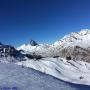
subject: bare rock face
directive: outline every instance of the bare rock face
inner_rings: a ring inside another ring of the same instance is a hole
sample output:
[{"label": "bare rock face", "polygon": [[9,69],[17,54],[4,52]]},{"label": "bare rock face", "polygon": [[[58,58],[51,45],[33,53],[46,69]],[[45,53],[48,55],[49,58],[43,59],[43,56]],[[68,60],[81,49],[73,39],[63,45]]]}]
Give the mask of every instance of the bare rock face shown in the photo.
[{"label": "bare rock face", "polygon": [[66,58],[68,60],[81,60],[85,61],[90,62],[90,49],[86,48],[88,49],[83,48],[79,46],[75,46],[73,47],[69,47],[65,48],[60,51],[60,57]]}]

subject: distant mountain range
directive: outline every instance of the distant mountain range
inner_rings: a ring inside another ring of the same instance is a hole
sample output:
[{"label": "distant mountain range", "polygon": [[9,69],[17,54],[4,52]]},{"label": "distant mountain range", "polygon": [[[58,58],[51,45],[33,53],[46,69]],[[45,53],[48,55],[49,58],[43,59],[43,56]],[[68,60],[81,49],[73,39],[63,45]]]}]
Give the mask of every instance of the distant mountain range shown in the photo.
[{"label": "distant mountain range", "polygon": [[[81,32],[76,32],[75,34],[75,32],[65,36],[61,39],[60,40],[55,42],[55,43],[51,45],[45,44],[47,45],[42,44],[38,44],[34,41],[31,40],[30,42],[33,42],[31,43],[22,45],[16,49],[21,50],[22,50],[26,53],[32,54],[33,53],[37,54],[38,55],[42,55],[44,57],[50,57],[59,56],[63,58],[67,58],[69,57],[73,60],[81,60],[88,61],[89,63],[90,59],[90,42],[89,44],[90,40],[90,30],[86,29],[84,30],[79,31]],[[34,44],[35,43],[37,44]]]}]

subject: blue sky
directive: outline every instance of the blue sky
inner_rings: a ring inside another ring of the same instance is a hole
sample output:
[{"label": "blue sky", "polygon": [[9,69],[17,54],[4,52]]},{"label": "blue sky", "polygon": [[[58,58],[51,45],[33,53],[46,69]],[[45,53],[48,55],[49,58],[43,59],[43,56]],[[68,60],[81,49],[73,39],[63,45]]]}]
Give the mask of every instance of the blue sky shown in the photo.
[{"label": "blue sky", "polygon": [[0,0],[0,40],[2,43],[9,44],[16,46],[18,46],[24,43],[30,42],[28,41],[31,39],[33,39],[40,43],[52,43],[58,40],[66,34],[70,33],[71,32],[76,32],[80,30],[80,29],[87,28],[89,29],[90,27],[90,0]]}]

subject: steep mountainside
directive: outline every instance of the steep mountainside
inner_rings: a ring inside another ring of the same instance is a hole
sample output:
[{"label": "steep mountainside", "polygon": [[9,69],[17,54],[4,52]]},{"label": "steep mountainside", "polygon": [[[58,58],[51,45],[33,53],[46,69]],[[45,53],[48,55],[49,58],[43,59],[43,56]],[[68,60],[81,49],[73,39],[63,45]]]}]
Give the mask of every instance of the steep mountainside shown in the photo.
[{"label": "steep mountainside", "polygon": [[83,30],[77,33],[72,33],[66,36],[62,39],[60,41],[56,42],[55,43],[54,45],[58,48],[59,46],[63,47],[61,48],[59,54],[62,58],[63,57],[67,59],[69,57],[71,58],[69,59],[76,60],[82,60],[90,62],[90,42],[89,44],[90,40],[90,30]]}]

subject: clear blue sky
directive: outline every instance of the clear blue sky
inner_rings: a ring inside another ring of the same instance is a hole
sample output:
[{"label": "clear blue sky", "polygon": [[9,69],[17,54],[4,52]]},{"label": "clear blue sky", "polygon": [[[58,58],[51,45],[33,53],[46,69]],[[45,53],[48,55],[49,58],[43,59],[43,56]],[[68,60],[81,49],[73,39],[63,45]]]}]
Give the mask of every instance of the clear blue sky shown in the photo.
[{"label": "clear blue sky", "polygon": [[86,28],[90,28],[90,0],[0,0],[0,41],[6,44],[10,44],[16,46],[18,46],[24,43],[29,42],[30,39],[33,39],[41,43],[52,43],[57,40],[58,40],[66,34],[71,32],[75,32],[80,30],[81,29]]}]

